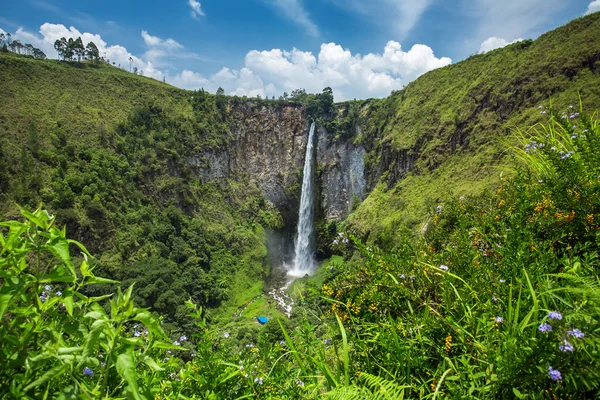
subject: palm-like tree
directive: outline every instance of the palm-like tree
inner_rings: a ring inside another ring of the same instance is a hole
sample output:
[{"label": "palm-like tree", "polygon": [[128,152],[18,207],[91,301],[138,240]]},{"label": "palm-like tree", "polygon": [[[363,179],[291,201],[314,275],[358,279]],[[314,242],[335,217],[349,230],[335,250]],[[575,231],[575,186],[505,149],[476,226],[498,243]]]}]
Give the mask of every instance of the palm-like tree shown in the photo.
[{"label": "palm-like tree", "polygon": [[130,63],[130,73],[131,71],[133,59],[130,55],[129,59]]}]

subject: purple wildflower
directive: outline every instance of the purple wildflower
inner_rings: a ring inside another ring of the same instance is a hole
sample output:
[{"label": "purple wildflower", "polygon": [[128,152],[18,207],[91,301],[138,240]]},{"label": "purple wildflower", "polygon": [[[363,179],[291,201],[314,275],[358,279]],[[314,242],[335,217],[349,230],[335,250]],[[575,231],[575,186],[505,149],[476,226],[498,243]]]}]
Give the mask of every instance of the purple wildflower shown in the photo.
[{"label": "purple wildflower", "polygon": [[180,342],[176,340],[176,341],[173,342],[173,345],[176,346],[180,346]]},{"label": "purple wildflower", "polygon": [[296,384],[301,387],[305,386],[304,385],[304,382],[298,379],[297,381],[296,379]]},{"label": "purple wildflower", "polygon": [[562,376],[560,372],[560,371],[553,369],[550,365],[548,368],[548,373],[550,377],[553,381],[562,380]]},{"label": "purple wildflower", "polygon": [[500,283],[504,283],[507,281],[503,279],[500,279],[499,281]]},{"label": "purple wildflower", "polygon": [[47,291],[51,291],[52,290],[52,286],[48,285],[47,285],[43,288]]},{"label": "purple wildflower", "polygon": [[134,330],[134,337],[139,337],[141,336],[141,332],[136,330],[135,332]]},{"label": "purple wildflower", "polygon": [[576,328],[567,331],[567,334],[574,337],[578,339],[582,339],[584,337],[584,333],[580,330]]},{"label": "purple wildflower", "polygon": [[59,297],[62,296],[62,292],[60,291],[58,291],[54,294]]},{"label": "purple wildflower", "polygon": [[445,265],[442,264],[439,268],[441,269],[439,270],[448,271],[449,269],[449,267]]},{"label": "purple wildflower", "polygon": [[400,277],[400,279],[406,279],[406,278],[405,274],[401,274]]},{"label": "purple wildflower", "polygon": [[93,377],[94,375],[94,371],[88,367],[86,366],[83,371],[83,374],[86,375]]},{"label": "purple wildflower", "polygon": [[229,338],[230,337],[230,333],[228,332],[224,332],[223,335],[225,338]]},{"label": "purple wildflower", "polygon": [[561,320],[562,320],[562,316],[559,312],[555,311],[552,311],[548,313],[548,318],[552,319]]},{"label": "purple wildflower", "polygon": [[573,352],[574,350],[574,348],[572,344],[570,344],[566,339],[565,341],[564,339],[563,344],[560,345],[559,348],[562,352]]},{"label": "purple wildflower", "polygon": [[47,295],[46,292],[42,292],[40,296],[40,299],[43,304],[47,299]]},{"label": "purple wildflower", "polygon": [[187,336],[183,335],[182,335],[179,340],[181,342],[183,342],[187,340]]},{"label": "purple wildflower", "polygon": [[438,205],[436,211],[437,214],[440,214],[441,213],[443,208],[442,205]]},{"label": "purple wildflower", "polygon": [[339,242],[336,238],[333,242],[333,245],[338,245],[339,243]]},{"label": "purple wildflower", "polygon": [[541,323],[543,324],[539,325],[538,330],[539,331],[543,333],[550,332],[552,332],[552,326],[547,323]]},{"label": "purple wildflower", "polygon": [[495,318],[495,322],[498,323],[503,323],[504,321],[503,317],[498,316],[498,317]]}]

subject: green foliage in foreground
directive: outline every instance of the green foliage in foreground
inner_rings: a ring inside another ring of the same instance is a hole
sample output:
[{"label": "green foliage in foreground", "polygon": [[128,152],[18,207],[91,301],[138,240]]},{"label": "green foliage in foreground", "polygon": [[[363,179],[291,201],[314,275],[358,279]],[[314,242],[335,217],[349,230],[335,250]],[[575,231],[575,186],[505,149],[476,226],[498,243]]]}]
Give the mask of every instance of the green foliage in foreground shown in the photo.
[{"label": "green foliage in foreground", "polygon": [[[550,110],[551,119],[515,153],[528,162],[513,179],[505,180],[495,193],[473,198],[459,198],[439,207],[423,240],[406,239],[393,254],[366,246],[354,237],[341,234],[336,246],[352,258],[344,263],[337,259],[325,276],[320,295],[309,290],[299,300],[293,325],[271,320],[258,336],[235,335],[207,322],[201,309],[189,300],[186,304],[192,333],[167,340],[158,320],[133,304],[132,289],[105,297],[87,297],[80,289],[106,281],[94,275],[88,263],[89,255],[82,245],[68,240],[45,211],[23,212],[26,222],[5,221],[0,239],[0,319],[0,395],[4,398],[109,398],[280,399],[523,398],[578,398],[600,396],[600,281],[598,277],[600,226],[600,160],[592,155],[600,140],[599,121],[571,112],[564,117]],[[76,264],[68,246],[78,251]]]}]

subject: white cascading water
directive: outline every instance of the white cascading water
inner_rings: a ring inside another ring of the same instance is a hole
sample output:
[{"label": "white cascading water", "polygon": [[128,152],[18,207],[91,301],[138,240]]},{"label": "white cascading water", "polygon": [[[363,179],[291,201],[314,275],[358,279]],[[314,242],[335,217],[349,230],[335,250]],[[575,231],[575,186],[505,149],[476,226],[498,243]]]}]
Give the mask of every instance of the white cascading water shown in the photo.
[{"label": "white cascading water", "polygon": [[295,241],[295,256],[293,264],[286,274],[292,277],[302,277],[307,274],[312,274],[315,268],[313,226],[313,155],[313,147],[315,127],[314,121],[310,128],[304,164],[302,189],[296,240]]}]

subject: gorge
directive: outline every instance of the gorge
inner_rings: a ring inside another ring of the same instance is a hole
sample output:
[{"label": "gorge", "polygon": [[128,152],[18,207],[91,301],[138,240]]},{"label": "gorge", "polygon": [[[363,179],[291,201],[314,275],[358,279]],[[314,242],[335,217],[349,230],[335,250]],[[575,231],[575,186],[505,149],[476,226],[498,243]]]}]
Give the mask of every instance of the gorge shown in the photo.
[{"label": "gorge", "polygon": [[[575,20],[536,39],[517,42],[426,73],[385,98],[336,102],[331,87],[312,95],[301,89],[272,99],[183,90],[98,60],[77,59],[46,60],[0,50],[0,398],[268,399],[533,398],[597,398],[600,392],[600,120],[600,12]],[[146,36],[160,46],[175,43]]]}]

